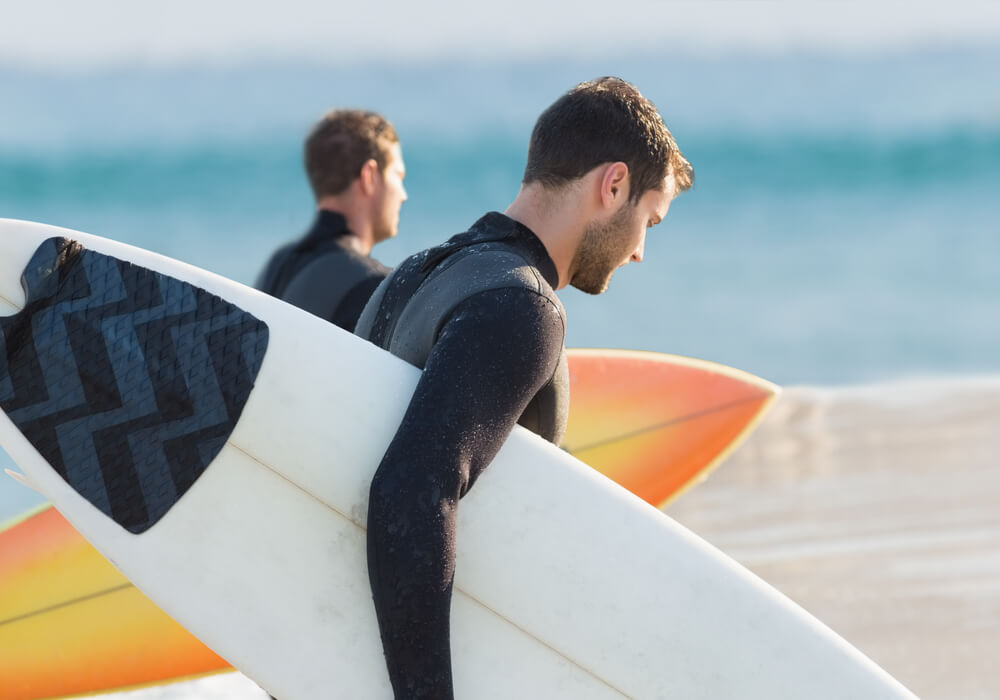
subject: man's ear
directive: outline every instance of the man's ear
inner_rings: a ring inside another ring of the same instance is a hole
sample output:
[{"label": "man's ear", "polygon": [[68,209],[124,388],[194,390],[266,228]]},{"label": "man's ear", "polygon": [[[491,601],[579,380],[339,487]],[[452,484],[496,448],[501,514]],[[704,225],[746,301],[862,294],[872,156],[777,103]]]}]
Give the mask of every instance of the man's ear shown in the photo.
[{"label": "man's ear", "polygon": [[602,203],[605,207],[611,208],[629,196],[629,172],[628,167],[623,161],[606,164],[601,181],[601,190],[600,194]]},{"label": "man's ear", "polygon": [[378,162],[374,159],[370,159],[363,164],[360,172],[358,180],[361,191],[364,195],[369,196],[374,193],[377,183],[379,175]]}]

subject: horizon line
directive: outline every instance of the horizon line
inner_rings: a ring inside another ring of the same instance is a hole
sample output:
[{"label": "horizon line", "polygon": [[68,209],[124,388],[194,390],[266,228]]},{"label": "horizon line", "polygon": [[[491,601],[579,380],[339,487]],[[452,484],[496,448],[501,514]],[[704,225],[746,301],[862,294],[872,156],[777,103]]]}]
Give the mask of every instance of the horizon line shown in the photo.
[{"label": "horizon line", "polygon": [[168,72],[194,69],[224,72],[260,67],[346,70],[360,67],[390,69],[448,67],[460,65],[478,68],[527,66],[542,64],[572,64],[605,62],[626,63],[667,58],[703,62],[738,60],[778,60],[792,58],[807,58],[815,60],[881,60],[919,56],[950,55],[989,56],[1000,58],[1000,43],[986,38],[974,41],[942,40],[904,41],[881,45],[869,44],[853,46],[837,44],[789,44],[778,46],[743,45],[679,46],[669,49],[607,53],[556,49],[525,52],[482,51],[472,55],[458,48],[434,51],[386,54],[374,59],[346,56],[321,55],[309,52],[244,50],[217,55],[194,52],[187,55],[165,56],[137,56],[126,54],[67,61],[5,56],[0,50],[0,73],[27,72],[46,74],[84,74],[130,72]]}]

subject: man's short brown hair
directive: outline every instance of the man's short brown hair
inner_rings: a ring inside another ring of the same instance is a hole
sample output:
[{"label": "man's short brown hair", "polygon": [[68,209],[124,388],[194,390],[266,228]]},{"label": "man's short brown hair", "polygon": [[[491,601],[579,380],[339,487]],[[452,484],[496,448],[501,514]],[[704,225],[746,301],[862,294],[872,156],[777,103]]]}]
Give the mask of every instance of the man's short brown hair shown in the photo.
[{"label": "man's short brown hair", "polygon": [[615,77],[605,77],[579,84],[561,97],[541,114],[532,132],[523,184],[537,182],[550,187],[559,187],[579,178],[603,163],[624,162],[629,168],[631,186],[629,199],[635,203],[650,189],[662,189],[667,174],[674,174],[678,194],[692,187],[694,173],[690,163],[685,159],[655,106],[630,83]]},{"label": "man's short brown hair", "polygon": [[390,122],[375,112],[359,110],[336,110],[328,113],[314,126],[305,143],[304,152],[305,169],[316,199],[344,192],[359,175],[364,164],[374,158],[381,172],[387,167],[391,145],[398,142],[398,137]]}]

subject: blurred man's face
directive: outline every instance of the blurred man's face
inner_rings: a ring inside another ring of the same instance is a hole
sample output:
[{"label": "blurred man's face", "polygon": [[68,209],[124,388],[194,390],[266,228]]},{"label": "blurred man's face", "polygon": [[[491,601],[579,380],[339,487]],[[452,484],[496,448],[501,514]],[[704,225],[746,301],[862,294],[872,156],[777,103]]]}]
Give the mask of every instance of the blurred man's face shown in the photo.
[{"label": "blurred man's face", "polygon": [[407,199],[407,194],[403,184],[406,172],[400,145],[397,141],[389,149],[389,158],[386,166],[378,178],[378,188],[374,202],[374,225],[375,243],[394,237],[398,231],[400,211],[402,203]]}]

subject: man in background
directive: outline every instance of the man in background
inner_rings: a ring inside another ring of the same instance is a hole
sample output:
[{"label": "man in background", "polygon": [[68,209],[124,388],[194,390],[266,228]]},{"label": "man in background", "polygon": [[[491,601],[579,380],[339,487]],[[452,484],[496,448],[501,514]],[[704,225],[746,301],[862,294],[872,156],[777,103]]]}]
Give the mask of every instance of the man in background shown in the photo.
[{"label": "man in background", "polygon": [[400,207],[407,197],[404,186],[405,166],[398,137],[391,123],[379,114],[368,111],[343,109],[329,112],[313,127],[304,145],[304,165],[316,201],[317,213],[313,225],[303,237],[280,248],[273,254],[255,284],[256,288],[312,313],[352,332],[368,298],[391,270],[370,255],[374,245],[395,236],[398,231]]},{"label": "man in background", "polygon": [[351,331],[370,296],[390,269],[370,256],[374,245],[395,236],[398,229],[400,207],[407,197],[404,186],[405,166],[398,137],[392,125],[383,117],[373,112],[357,110],[336,110],[325,115],[313,128],[305,143],[304,153],[305,169],[317,203],[317,216],[311,228],[300,240],[285,245],[273,254],[256,283],[257,288]]}]

